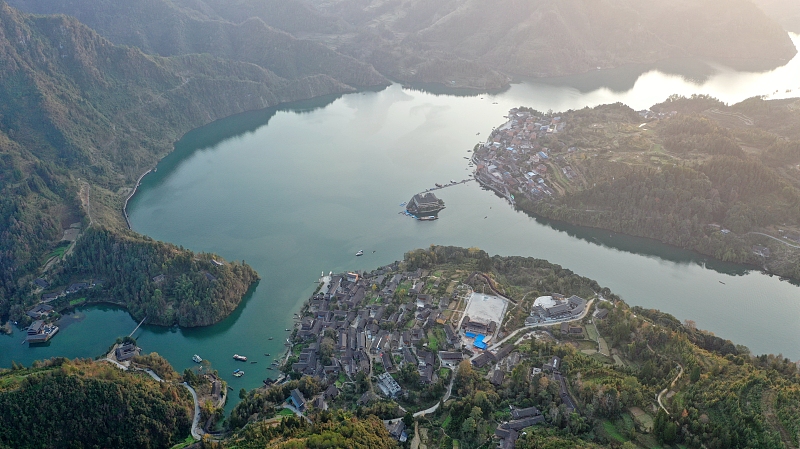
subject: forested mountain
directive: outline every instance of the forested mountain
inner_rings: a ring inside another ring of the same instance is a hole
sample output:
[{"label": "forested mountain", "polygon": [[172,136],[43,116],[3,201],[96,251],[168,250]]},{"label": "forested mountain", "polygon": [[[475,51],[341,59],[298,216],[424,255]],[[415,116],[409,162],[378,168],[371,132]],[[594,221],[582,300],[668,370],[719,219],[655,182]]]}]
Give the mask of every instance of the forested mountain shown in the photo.
[{"label": "forested mountain", "polygon": [[191,395],[183,386],[165,382],[159,383],[143,372],[135,374],[122,371],[111,364],[80,360],[54,359],[36,363],[34,367],[0,371],[0,448],[9,449],[46,448],[90,448],[94,447],[167,448],[184,439],[189,433],[193,411]]},{"label": "forested mountain", "polygon": [[[233,3],[221,0],[149,0],[132,4],[101,0],[11,0],[13,4],[28,12],[72,14],[116,43],[131,45],[163,55],[205,52],[231,59],[256,63],[286,77],[288,66],[299,73],[326,73],[349,85],[348,79],[377,81],[370,65],[384,75],[400,81],[440,82],[452,86],[491,88],[506,86],[512,76],[550,76],[570,74],[631,63],[650,63],[673,57],[695,57],[747,68],[775,67],[787,61],[797,52],[783,29],[748,0],[676,0],[648,3],[633,0],[563,1],[470,0],[466,1],[402,0],[294,0],[276,1],[238,0]],[[348,64],[344,54],[363,62]],[[302,60],[310,56],[310,65]]]}]

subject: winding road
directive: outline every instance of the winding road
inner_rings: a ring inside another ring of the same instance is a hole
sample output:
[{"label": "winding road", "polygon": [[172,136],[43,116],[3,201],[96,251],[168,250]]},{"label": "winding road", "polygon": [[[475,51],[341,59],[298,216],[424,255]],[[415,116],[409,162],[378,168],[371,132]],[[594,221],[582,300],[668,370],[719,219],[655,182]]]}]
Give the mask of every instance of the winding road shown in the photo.
[{"label": "winding road", "polygon": [[679,372],[675,379],[670,383],[669,387],[665,388],[661,391],[657,397],[657,401],[659,406],[670,416],[670,413],[664,406],[662,402],[662,396],[667,393],[668,390],[673,387],[678,380],[683,374],[684,370],[682,365],[678,364]]},{"label": "winding road", "polygon": [[[203,433],[198,428],[200,413],[199,401],[195,390],[185,382],[181,383],[189,390],[193,398],[194,404],[194,416],[191,429],[191,434],[194,439],[199,440],[202,438]],[[128,367],[125,366],[110,358],[104,358],[99,360],[111,363],[124,371],[129,371]],[[149,368],[141,369],[155,380],[159,382],[164,382],[164,380]]]}]

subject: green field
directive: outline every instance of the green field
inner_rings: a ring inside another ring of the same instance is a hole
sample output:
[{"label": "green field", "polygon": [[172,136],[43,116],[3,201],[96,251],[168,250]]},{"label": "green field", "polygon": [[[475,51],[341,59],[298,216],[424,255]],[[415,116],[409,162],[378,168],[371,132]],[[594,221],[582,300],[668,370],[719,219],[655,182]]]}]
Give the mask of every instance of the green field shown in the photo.
[{"label": "green field", "polygon": [[71,243],[63,240],[53,251],[46,256],[44,260],[48,260],[53,257],[61,258]]},{"label": "green field", "polygon": [[171,449],[182,449],[190,445],[195,443],[195,442],[194,438],[190,435],[189,437],[188,435],[184,441],[173,446],[172,447]]},{"label": "green field", "polygon": [[587,337],[591,340],[595,341],[596,343],[597,339],[598,341],[599,335],[594,325],[586,325],[585,328]]},{"label": "green field", "polygon": [[82,298],[78,298],[70,300],[69,304],[71,305],[69,306],[75,306],[86,301],[86,298],[84,297]]},{"label": "green field", "polygon": [[603,421],[603,429],[608,436],[612,439],[616,441],[622,443],[628,440],[624,437],[622,435],[614,424],[609,421]]}]

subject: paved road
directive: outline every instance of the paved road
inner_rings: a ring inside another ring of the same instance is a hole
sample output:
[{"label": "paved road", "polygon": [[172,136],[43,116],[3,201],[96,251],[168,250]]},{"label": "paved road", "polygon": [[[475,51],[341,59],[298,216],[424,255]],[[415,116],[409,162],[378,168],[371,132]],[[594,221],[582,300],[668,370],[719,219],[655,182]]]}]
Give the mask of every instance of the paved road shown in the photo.
[{"label": "paved road", "polygon": [[299,417],[304,418],[308,423],[313,424],[311,420],[300,411],[292,405],[288,404],[284,404],[283,407],[284,408],[289,410]]},{"label": "paved road", "polygon": [[[192,437],[198,440],[202,438],[202,432],[198,428],[200,416],[200,409],[197,395],[194,389],[185,382],[181,383],[189,390],[193,398],[194,404],[194,416],[192,424],[191,433]],[[145,372],[158,382],[165,382],[157,374],[148,368],[140,370]],[[105,361],[113,364],[124,371],[128,371],[128,368],[122,365],[116,361],[108,358],[104,358],[99,361]]]},{"label": "paved road", "polygon": [[746,234],[752,234],[764,236],[770,238],[790,247],[800,249],[800,246],[792,245],[785,241],[773,236],[766,234],[758,232],[749,232]]},{"label": "paved road", "polygon": [[191,433],[192,437],[199,441],[202,437],[202,432],[198,431],[198,427],[200,416],[200,409],[197,395],[194,389],[187,383],[183,382],[182,384],[189,390],[194,400],[194,416],[191,429]]},{"label": "paved road", "polygon": [[454,379],[455,377],[455,370],[453,370],[453,374],[451,376],[451,380],[449,384],[446,392],[441,401],[438,402],[433,406],[425,410],[419,411],[413,414],[414,418],[415,417],[423,416],[428,414],[433,413],[438,409],[440,405],[447,401],[450,398]]},{"label": "paved road", "polygon": [[657,398],[658,405],[670,416],[670,412],[666,409],[662,403],[662,396],[667,393],[668,389],[673,387],[678,380],[682,375],[684,370],[682,366],[678,363],[679,372],[675,379],[670,383],[669,387],[662,390],[659,394]]},{"label": "paved road", "polygon": [[[487,350],[493,350],[498,348],[507,341],[511,339],[521,332],[525,331],[529,332],[538,327],[543,327],[555,325],[565,322],[573,322],[582,320],[588,314],[595,299],[591,299],[587,304],[582,314],[577,317],[565,320],[553,321],[528,325],[514,331],[504,338],[487,348]],[[469,360],[473,360],[481,354],[477,354]]]}]

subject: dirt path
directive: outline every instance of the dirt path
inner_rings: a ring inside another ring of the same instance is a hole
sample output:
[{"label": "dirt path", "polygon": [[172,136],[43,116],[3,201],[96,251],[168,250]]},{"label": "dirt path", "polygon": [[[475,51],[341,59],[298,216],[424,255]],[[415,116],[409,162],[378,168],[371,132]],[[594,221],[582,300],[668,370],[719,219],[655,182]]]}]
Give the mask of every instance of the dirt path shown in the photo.
[{"label": "dirt path", "polygon": [[781,436],[781,438],[785,446],[789,449],[797,449],[793,444],[793,440],[791,436],[779,420],[774,409],[775,395],[775,391],[769,390],[762,395],[762,412],[768,424],[773,428],[778,430]]}]

